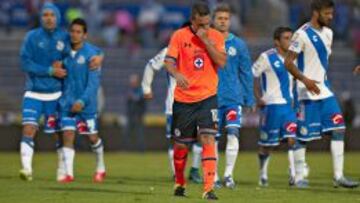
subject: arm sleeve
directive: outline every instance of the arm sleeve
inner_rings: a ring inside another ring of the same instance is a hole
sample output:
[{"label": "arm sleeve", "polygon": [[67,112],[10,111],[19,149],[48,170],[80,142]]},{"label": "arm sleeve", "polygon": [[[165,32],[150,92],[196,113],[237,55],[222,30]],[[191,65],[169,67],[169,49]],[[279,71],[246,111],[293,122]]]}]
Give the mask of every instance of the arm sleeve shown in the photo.
[{"label": "arm sleeve", "polygon": [[38,64],[33,61],[33,55],[35,54],[35,50],[33,48],[31,44],[31,39],[29,33],[25,38],[20,51],[20,60],[21,70],[24,72],[38,76],[47,76],[51,75],[52,68],[51,66],[49,67]]},{"label": "arm sleeve", "polygon": [[239,51],[240,49],[240,56],[239,54],[240,60],[240,80],[242,84],[244,87],[244,105],[250,107],[254,105],[255,104],[254,93],[253,95],[254,90],[253,83],[253,75],[251,69],[252,62],[251,59],[248,49],[245,43],[242,43],[240,46]]},{"label": "arm sleeve", "polygon": [[226,53],[225,48],[225,39],[223,35],[222,34],[218,34],[216,38],[215,46],[217,50],[223,53]]},{"label": "arm sleeve", "polygon": [[145,68],[142,83],[142,87],[144,94],[148,94],[152,92],[151,87],[153,80],[155,72],[155,71],[159,71],[164,65],[164,61],[167,50],[166,48],[160,52],[153,58],[148,62]]},{"label": "arm sleeve", "polygon": [[264,55],[265,54],[261,54],[260,56],[255,62],[252,67],[252,72],[254,77],[260,77],[260,76],[266,69],[266,59]]},{"label": "arm sleeve", "polygon": [[100,70],[101,68],[97,69],[88,71],[88,79],[87,86],[83,94],[80,98],[81,102],[83,102],[84,106],[85,106],[89,103],[90,99],[90,98],[97,97],[97,93],[100,83]]},{"label": "arm sleeve", "polygon": [[300,53],[304,50],[305,43],[303,37],[299,31],[297,32],[293,35],[293,36],[291,40],[291,44],[290,45],[289,50],[299,54]]}]

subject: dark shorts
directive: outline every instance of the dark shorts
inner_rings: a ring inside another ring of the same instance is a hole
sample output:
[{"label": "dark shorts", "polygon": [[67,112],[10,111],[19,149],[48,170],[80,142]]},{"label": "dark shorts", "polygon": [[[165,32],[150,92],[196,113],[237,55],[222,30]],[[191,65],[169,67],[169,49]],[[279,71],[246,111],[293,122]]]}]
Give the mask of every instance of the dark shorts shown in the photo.
[{"label": "dark shorts", "polygon": [[217,131],[217,98],[215,95],[204,100],[194,103],[188,103],[174,102],[173,107],[172,135],[175,141],[178,142],[187,144],[192,143],[197,141],[197,135],[216,135]]}]

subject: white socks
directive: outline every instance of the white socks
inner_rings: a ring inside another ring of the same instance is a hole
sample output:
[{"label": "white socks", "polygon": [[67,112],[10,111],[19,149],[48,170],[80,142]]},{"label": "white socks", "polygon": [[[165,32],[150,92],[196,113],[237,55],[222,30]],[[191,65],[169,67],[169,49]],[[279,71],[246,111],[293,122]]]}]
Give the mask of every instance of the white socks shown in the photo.
[{"label": "white socks", "polygon": [[191,155],[193,156],[192,163],[192,168],[194,168],[198,169],[200,165],[201,159],[202,146],[196,143],[197,144],[193,144],[192,149],[193,154]]},{"label": "white socks", "polygon": [[92,151],[95,152],[96,156],[96,172],[105,172],[104,154],[104,147],[101,139],[99,138],[97,143],[91,145]]},{"label": "white socks", "polygon": [[174,155],[174,151],[173,147],[169,147],[168,150],[168,155],[170,166],[172,173],[172,175],[175,175],[174,158],[173,160]]},{"label": "white socks", "polygon": [[31,174],[32,172],[32,162],[34,150],[34,142],[32,138],[23,136],[20,145],[20,153],[21,159],[22,169]]},{"label": "white socks", "polygon": [[226,164],[225,168],[224,177],[232,176],[233,174],[233,172],[237,158],[239,149],[239,142],[237,137],[233,135],[228,135],[227,137],[226,154],[225,152],[226,158]]},{"label": "white socks", "polygon": [[62,148],[57,148],[58,161],[57,176],[57,180],[60,180],[64,178],[66,174],[65,167],[63,152]]},{"label": "white socks", "polygon": [[74,160],[75,154],[75,150],[72,148],[67,147],[63,147],[63,155],[65,166],[66,175],[68,175],[72,177],[74,176],[73,167]]},{"label": "white socks", "polygon": [[295,178],[295,182],[297,182],[304,179],[304,174],[305,158],[306,148],[304,147],[300,148],[299,148],[295,150],[294,150],[295,168],[296,173]]},{"label": "white socks", "polygon": [[343,173],[344,157],[344,141],[331,140],[331,151],[333,163],[334,178],[337,179],[339,179],[343,177]]},{"label": "white socks", "polygon": [[296,173],[295,168],[295,164],[294,151],[293,149],[289,149],[288,152],[289,169],[289,174],[291,177],[295,177]]}]

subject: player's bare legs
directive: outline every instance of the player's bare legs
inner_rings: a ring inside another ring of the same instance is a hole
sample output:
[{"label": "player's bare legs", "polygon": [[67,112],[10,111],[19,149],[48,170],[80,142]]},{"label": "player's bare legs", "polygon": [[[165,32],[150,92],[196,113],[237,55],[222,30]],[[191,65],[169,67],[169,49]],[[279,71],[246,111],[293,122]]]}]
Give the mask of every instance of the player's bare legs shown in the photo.
[{"label": "player's bare legs", "polygon": [[96,169],[95,173],[93,177],[93,181],[96,182],[103,182],[105,178],[106,174],[104,159],[104,148],[102,140],[98,135],[99,134],[92,134],[88,136],[88,137],[91,144],[91,148],[92,150],[96,155]]},{"label": "player's bare legs", "polygon": [[23,135],[21,139],[20,146],[20,152],[22,168],[20,171],[20,175],[21,179],[28,181],[30,181],[33,179],[32,174],[32,162],[34,150],[34,138],[36,134],[37,130],[37,126],[28,124],[23,125]]}]

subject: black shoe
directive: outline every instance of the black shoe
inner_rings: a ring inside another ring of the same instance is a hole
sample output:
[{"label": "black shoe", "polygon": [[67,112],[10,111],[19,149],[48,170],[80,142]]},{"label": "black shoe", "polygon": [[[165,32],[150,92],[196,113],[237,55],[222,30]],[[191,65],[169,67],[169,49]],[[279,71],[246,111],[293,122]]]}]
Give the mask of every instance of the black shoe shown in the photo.
[{"label": "black shoe", "polygon": [[203,199],[210,200],[218,200],[218,198],[215,194],[213,190],[212,190],[208,192],[205,192],[203,195]]},{"label": "black shoe", "polygon": [[185,192],[185,187],[178,185],[176,185],[175,188],[174,192],[174,196],[182,197],[186,197]]}]

